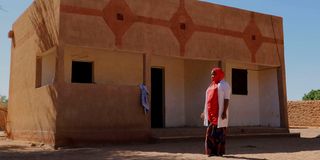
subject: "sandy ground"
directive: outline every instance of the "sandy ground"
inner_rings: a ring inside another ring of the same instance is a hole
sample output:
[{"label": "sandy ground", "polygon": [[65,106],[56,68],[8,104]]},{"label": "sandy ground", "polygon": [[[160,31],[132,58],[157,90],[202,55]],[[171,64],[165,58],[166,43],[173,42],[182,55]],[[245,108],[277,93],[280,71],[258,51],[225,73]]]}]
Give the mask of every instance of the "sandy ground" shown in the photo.
[{"label": "sandy ground", "polygon": [[53,150],[44,145],[37,144],[33,144],[29,142],[22,142],[6,140],[2,137],[0,141],[0,160],[122,160],[190,160],[215,159],[220,160],[224,159],[237,160],[315,160],[320,160],[320,128],[309,128],[307,129],[292,129],[291,132],[301,132],[302,136],[301,138],[284,137],[268,138],[229,138],[227,144],[227,154],[223,157],[208,157],[202,154],[203,152],[203,141],[199,140],[192,140],[184,142],[172,142],[149,144],[141,144],[119,145],[84,148],[63,149]]}]

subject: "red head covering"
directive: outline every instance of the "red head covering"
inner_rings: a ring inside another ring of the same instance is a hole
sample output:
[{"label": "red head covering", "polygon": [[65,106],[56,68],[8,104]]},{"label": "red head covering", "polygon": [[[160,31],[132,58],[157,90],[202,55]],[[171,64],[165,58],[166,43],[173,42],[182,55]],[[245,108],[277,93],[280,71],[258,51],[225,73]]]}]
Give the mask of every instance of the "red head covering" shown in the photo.
[{"label": "red head covering", "polygon": [[208,119],[213,125],[217,125],[218,123],[219,104],[218,103],[218,84],[223,78],[224,80],[224,73],[221,68],[216,68],[216,67],[212,69],[212,77],[211,75],[212,82],[208,88],[206,93],[208,114]]},{"label": "red head covering", "polygon": [[219,83],[223,78],[224,80],[224,73],[221,68],[216,67],[214,68],[213,68],[211,73],[215,75],[212,77],[212,81],[216,83],[216,84]]}]

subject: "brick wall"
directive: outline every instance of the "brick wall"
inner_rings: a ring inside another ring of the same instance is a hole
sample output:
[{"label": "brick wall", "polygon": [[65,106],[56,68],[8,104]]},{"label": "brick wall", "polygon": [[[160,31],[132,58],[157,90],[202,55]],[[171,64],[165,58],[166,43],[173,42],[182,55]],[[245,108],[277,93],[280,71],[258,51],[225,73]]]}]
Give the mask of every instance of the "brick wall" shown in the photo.
[{"label": "brick wall", "polygon": [[288,112],[289,126],[309,126],[320,127],[320,101],[288,101]]}]

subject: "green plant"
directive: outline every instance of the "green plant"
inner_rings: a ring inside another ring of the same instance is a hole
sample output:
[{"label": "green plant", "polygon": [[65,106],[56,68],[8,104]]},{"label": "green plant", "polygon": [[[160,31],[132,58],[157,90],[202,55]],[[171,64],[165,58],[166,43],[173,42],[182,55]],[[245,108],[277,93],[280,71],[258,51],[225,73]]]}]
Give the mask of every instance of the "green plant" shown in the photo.
[{"label": "green plant", "polygon": [[309,93],[305,94],[304,95],[302,99],[305,100],[320,100],[320,90],[311,90]]},{"label": "green plant", "polygon": [[8,100],[6,96],[0,96],[0,100],[1,106],[7,107],[8,105]]}]

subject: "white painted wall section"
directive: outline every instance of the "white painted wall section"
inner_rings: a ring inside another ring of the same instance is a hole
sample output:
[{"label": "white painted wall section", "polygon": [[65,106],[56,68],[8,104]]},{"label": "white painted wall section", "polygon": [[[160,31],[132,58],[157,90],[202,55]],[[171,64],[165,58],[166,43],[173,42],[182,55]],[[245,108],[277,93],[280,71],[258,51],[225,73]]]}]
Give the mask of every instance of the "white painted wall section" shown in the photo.
[{"label": "white painted wall section", "polygon": [[207,88],[211,82],[211,71],[214,66],[218,66],[218,62],[213,61],[195,60],[185,60],[185,102],[186,122],[186,126],[193,127],[198,127],[203,126],[203,122],[200,118],[200,114],[203,112],[205,103],[205,93]]},{"label": "white painted wall section", "polygon": [[279,100],[278,89],[277,74],[277,70],[275,69],[268,69],[260,71],[259,75],[259,79],[260,85],[259,84],[260,103],[260,124],[263,126],[280,127],[280,109]]},{"label": "white painted wall section", "polygon": [[151,59],[151,66],[154,67],[159,67],[164,68],[165,76],[165,127],[181,127],[185,126],[185,117],[184,88],[184,60],[182,59],[171,58],[165,57],[156,56],[152,56]]},{"label": "white painted wall section", "polygon": [[116,85],[120,85],[137,86],[143,82],[143,54],[137,54],[122,52],[118,52],[92,48],[78,47],[69,46],[65,48],[64,54],[65,60],[65,80],[67,83],[71,83],[72,61],[76,61],[93,62],[94,74],[93,72],[94,82],[97,84]]},{"label": "white painted wall section", "polygon": [[[248,70],[248,95],[236,95],[232,94],[231,96],[229,112],[229,125],[232,126],[256,126],[260,125],[260,117],[259,86],[259,72],[257,71],[252,70]],[[232,68],[241,69],[247,69],[247,66],[243,64],[230,64],[230,63],[226,65],[226,72],[227,80],[231,87],[232,87]]]},{"label": "white painted wall section", "polygon": [[56,65],[56,52],[51,52],[43,56],[42,57],[42,67],[41,82],[41,86],[50,85],[48,84],[53,84],[54,79],[55,75]]}]

